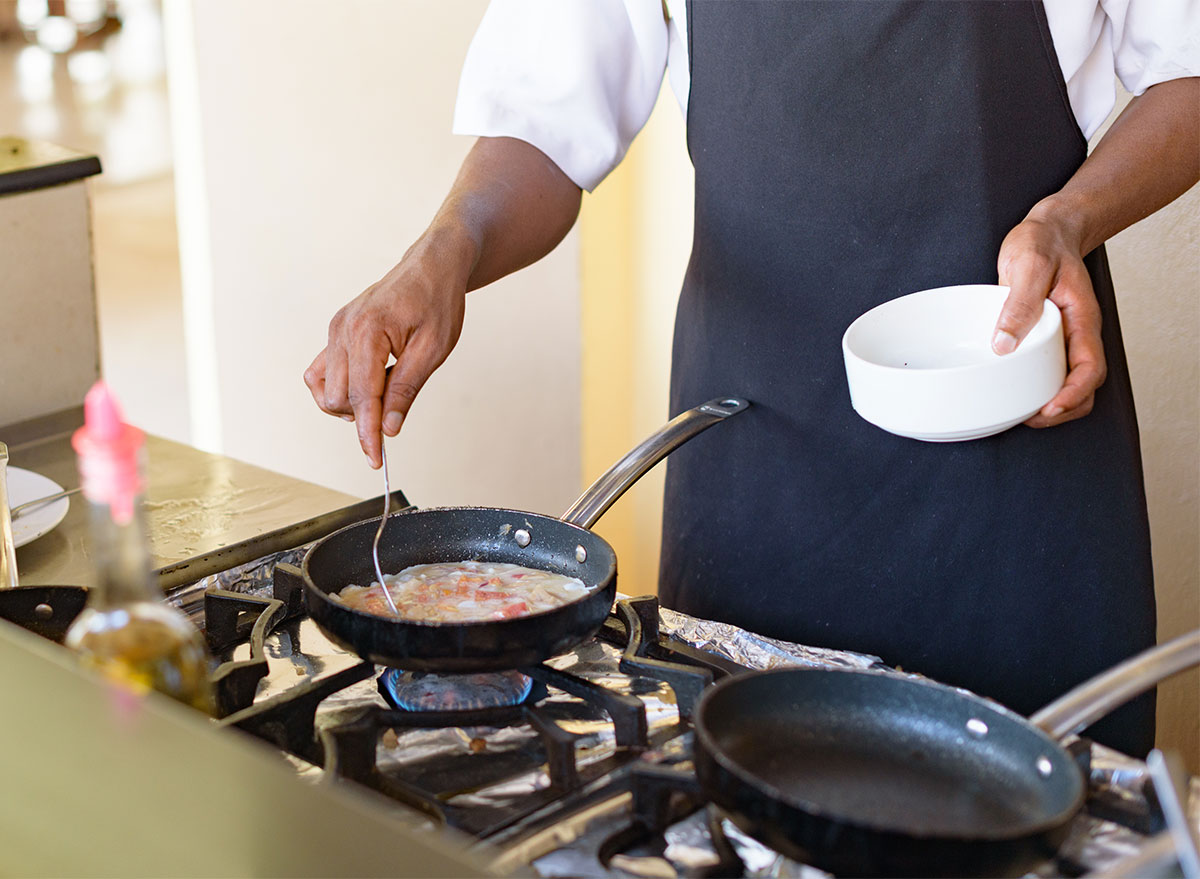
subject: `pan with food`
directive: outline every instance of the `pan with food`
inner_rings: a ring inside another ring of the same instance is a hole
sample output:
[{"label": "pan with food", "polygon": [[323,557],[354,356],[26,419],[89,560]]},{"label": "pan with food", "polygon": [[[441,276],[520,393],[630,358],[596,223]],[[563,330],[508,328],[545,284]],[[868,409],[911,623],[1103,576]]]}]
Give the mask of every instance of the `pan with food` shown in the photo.
[{"label": "pan with food", "polygon": [[[682,413],[644,441],[596,481],[561,518],[513,510],[474,507],[409,510],[389,517],[379,545],[380,564],[402,616],[394,616],[375,581],[372,548],[379,518],[349,526],[319,541],[307,554],[302,565],[308,614],[334,643],[376,663],[410,670],[455,673],[510,670],[534,665],[575,646],[595,634],[610,610],[616,591],[616,555],[610,544],[588,529],[630,485],[673,450],[707,428],[745,410],[750,404],[738,398],[719,398]],[[545,573],[563,577],[552,583]]]}]

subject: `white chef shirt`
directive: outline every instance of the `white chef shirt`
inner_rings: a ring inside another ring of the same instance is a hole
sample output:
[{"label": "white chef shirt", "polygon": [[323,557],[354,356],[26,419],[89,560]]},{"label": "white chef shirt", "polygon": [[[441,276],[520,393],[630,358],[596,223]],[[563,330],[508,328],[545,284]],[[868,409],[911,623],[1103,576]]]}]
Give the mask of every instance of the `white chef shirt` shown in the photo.
[{"label": "white chef shirt", "polygon": [[[590,191],[617,165],[654,108],[665,69],[680,106],[686,109],[689,81],[684,0],[492,0],[468,51],[461,78],[454,120],[454,133],[482,136],[509,136],[531,143],[551,158],[576,184]],[[1137,96],[1156,83],[1179,77],[1200,75],[1200,0],[1045,0],[1047,20],[1076,120],[1087,138],[1106,120],[1115,103],[1115,73],[1127,91]]]}]

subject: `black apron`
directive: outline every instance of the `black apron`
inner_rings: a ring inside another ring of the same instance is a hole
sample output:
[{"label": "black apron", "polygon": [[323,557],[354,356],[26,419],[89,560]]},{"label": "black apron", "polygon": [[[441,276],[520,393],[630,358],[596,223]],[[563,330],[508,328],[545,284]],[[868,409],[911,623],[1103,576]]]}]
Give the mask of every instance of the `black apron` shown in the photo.
[{"label": "black apron", "polygon": [[[672,414],[721,392],[752,400],[750,411],[672,453],[667,474],[660,593],[667,606],[787,640],[877,654],[889,663],[990,696],[1026,714],[1073,686],[1154,642],[1155,618],[1148,529],[1136,419],[1104,249],[1086,258],[1103,314],[1108,376],[1090,416],[1052,429],[1017,428],[982,440],[937,445],[894,436],[863,421],[851,408],[839,344],[852,319],[882,302],[916,290],[960,283],[996,283],[999,244],[1038,199],[1061,188],[1086,157],[1086,143],[1074,119],[1040,1],[925,2],[694,0],[687,8],[691,83],[686,132],[696,177],[694,246],[677,312],[671,385]],[[1153,696],[1139,700],[1090,730],[1097,739],[1139,756],[1153,745]]]}]

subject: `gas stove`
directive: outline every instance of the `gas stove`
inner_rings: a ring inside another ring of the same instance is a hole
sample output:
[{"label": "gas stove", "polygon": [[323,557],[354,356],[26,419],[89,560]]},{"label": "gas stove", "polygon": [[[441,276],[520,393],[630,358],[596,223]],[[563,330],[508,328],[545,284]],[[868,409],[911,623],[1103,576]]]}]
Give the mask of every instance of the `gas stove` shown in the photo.
[{"label": "gas stove", "polygon": [[[749,669],[795,665],[886,670],[875,657],[778,642],[743,630],[662,609],[654,598],[621,598],[595,638],[538,666],[521,670],[529,687],[514,705],[422,711],[405,709],[395,690],[399,672],[376,667],[334,645],[306,615],[299,565],[307,546],[275,551],[175,589],[168,594],[202,628],[219,663],[213,674],[222,727],[239,730],[275,747],[303,779],[368,788],[394,802],[401,821],[450,831],[501,873],[520,872],[545,876],[826,875],[790,861],[741,833],[715,806],[705,803],[693,771],[690,715],[702,691],[717,679]],[[1032,876],[1074,876],[1107,873],[1146,855],[1162,838],[1163,824],[1143,763],[1079,738],[1070,747],[1091,780],[1089,801],[1057,856],[1039,867]],[[44,622],[31,606],[28,621],[10,611],[4,615],[36,631]],[[1200,789],[1193,781],[1191,817],[1200,815]],[[192,570],[215,568],[201,559]]]}]

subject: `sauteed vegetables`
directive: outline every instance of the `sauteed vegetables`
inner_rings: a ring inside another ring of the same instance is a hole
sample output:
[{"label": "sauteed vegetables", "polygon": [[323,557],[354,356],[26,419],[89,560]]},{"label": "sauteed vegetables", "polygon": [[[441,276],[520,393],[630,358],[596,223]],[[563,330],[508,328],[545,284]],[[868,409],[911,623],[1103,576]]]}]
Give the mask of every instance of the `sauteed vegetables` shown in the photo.
[{"label": "sauteed vegetables", "polygon": [[[421,622],[442,623],[474,622],[509,619],[553,609],[582,597],[587,591],[585,584],[579,579],[513,564],[474,561],[422,564],[407,568],[394,575],[384,575],[388,590],[402,619]],[[367,587],[352,585],[330,595],[350,608],[386,617],[393,616],[377,580]]]}]

